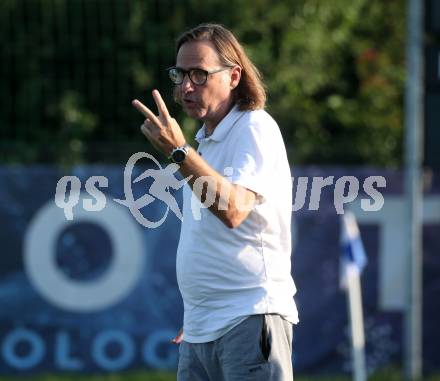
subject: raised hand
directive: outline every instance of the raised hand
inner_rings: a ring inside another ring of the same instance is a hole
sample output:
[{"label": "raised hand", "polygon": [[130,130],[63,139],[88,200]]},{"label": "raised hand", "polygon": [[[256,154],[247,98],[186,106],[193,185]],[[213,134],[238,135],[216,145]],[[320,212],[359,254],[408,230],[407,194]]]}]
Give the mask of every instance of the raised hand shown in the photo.
[{"label": "raised hand", "polygon": [[147,118],[141,126],[141,131],[156,149],[168,156],[174,148],[182,146],[186,143],[181,129],[175,119],[171,117],[165,104],[158,90],[153,90],[152,94],[158,109],[159,114],[157,117],[154,113],[138,100],[133,100],[132,105]]}]

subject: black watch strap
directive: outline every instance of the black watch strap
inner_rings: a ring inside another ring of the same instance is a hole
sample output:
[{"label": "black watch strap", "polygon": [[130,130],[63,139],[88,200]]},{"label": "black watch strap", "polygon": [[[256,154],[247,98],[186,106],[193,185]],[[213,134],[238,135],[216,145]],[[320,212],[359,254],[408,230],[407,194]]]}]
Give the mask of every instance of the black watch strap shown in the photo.
[{"label": "black watch strap", "polygon": [[185,143],[183,146],[177,147],[173,149],[168,159],[175,163],[180,164],[185,160],[189,152],[190,146],[189,144]]}]

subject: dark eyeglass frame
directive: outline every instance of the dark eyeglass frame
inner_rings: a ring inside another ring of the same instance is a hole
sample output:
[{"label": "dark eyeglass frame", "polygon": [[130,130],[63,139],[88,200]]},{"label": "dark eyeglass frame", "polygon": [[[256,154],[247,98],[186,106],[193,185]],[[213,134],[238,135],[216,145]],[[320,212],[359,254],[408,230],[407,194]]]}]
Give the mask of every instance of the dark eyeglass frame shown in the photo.
[{"label": "dark eyeglass frame", "polygon": [[[188,77],[193,84],[197,86],[201,86],[205,84],[207,81],[209,75],[217,73],[223,71],[227,70],[233,67],[234,66],[229,66],[214,70],[209,71],[199,68],[192,68],[188,70],[185,70],[181,68],[173,66],[174,67],[167,68],[166,70],[168,73],[170,79],[174,85],[180,85],[184,82],[185,75],[188,75]],[[184,75],[182,75],[182,79],[180,82],[176,82],[171,78],[171,74],[172,70],[180,71],[179,72]],[[200,72],[204,74],[204,81],[203,81],[199,83],[194,81],[192,77],[196,71],[197,72],[201,73]]]}]

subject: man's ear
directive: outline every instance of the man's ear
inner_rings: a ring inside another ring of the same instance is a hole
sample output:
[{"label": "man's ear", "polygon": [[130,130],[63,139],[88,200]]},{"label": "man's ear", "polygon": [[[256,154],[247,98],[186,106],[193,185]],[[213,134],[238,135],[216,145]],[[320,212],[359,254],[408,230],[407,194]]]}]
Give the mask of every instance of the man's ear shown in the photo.
[{"label": "man's ear", "polygon": [[238,85],[240,81],[241,77],[241,70],[242,70],[240,66],[234,66],[231,70],[230,84],[231,90],[235,89]]}]

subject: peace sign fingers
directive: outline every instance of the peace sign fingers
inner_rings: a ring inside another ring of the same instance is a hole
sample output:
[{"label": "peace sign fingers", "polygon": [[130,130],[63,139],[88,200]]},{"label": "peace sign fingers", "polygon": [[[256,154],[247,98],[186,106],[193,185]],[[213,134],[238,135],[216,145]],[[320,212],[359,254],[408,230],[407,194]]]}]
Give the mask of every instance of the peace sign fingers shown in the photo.
[{"label": "peace sign fingers", "polygon": [[152,94],[158,110],[159,116],[155,115],[152,111],[138,100],[137,99],[133,100],[132,104],[146,119],[141,129],[143,133],[154,146],[168,156],[174,148],[183,146],[186,142],[181,129],[175,119],[171,117],[159,91],[153,90]]},{"label": "peace sign fingers", "polygon": [[152,94],[156,104],[159,112],[159,116],[162,117],[164,121],[168,121],[170,118],[170,116],[167,108],[158,90],[153,90]]},{"label": "peace sign fingers", "polygon": [[133,106],[147,118],[151,120],[157,127],[162,128],[167,127],[170,117],[168,110],[158,90],[153,90],[152,94],[158,109],[159,115],[158,117],[146,106],[136,99],[132,102]]},{"label": "peace sign fingers", "polygon": [[132,101],[132,105],[142,114],[159,128],[162,128],[162,124],[153,112],[147,107],[142,103],[138,100],[136,99]]}]

